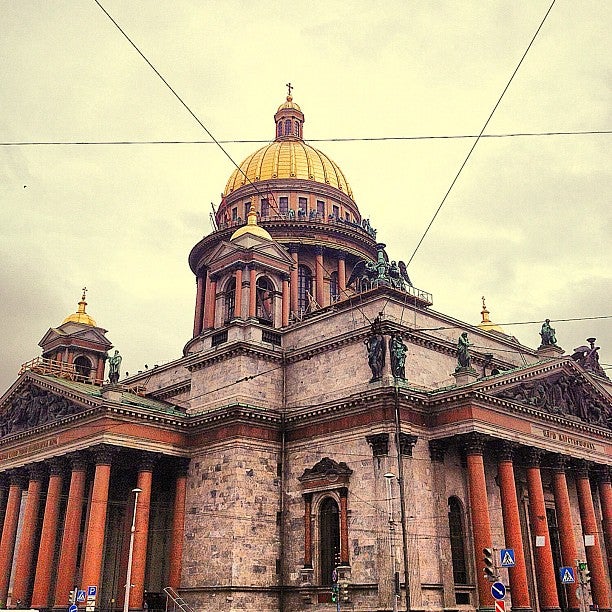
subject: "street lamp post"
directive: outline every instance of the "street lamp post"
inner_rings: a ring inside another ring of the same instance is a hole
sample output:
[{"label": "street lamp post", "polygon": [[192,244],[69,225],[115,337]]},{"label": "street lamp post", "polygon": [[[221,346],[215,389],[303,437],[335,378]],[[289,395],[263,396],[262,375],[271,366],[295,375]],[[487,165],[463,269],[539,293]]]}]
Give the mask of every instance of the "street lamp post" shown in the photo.
[{"label": "street lamp post", "polygon": [[128,612],[129,608],[130,599],[131,583],[132,565],[134,542],[135,528],[138,497],[142,490],[138,488],[135,488],[131,491],[135,494],[132,521],[130,531],[130,538],[128,559],[125,590],[123,612]]},{"label": "street lamp post", "polygon": [[395,550],[394,523],[393,514],[392,493],[391,482],[397,477],[392,473],[387,471],[384,475],[387,485],[387,502],[388,520],[389,532],[390,554],[391,565],[392,587],[392,602],[393,612],[398,612],[398,594],[396,589],[397,579],[397,566]]}]

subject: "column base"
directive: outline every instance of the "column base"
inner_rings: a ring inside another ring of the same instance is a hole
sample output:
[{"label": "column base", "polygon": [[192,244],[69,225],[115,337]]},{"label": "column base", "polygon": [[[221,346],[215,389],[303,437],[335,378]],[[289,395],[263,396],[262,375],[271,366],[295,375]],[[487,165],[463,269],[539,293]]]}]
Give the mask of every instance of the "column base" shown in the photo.
[{"label": "column base", "polygon": [[[518,607],[511,606],[511,611],[514,612],[533,612],[533,609],[530,607]],[[570,612],[569,610],[566,612]]]},{"label": "column base", "polygon": [[540,610],[542,612],[561,612],[561,608],[559,607],[541,607]]}]

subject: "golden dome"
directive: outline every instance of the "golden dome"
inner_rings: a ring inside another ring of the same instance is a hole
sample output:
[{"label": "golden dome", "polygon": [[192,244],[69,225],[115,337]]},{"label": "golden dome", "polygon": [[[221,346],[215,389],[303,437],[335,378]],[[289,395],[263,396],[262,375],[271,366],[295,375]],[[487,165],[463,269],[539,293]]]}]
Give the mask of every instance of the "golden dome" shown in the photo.
[{"label": "golden dome", "polygon": [[482,301],[483,309],[481,310],[482,320],[478,327],[480,329],[487,331],[493,331],[505,334],[505,333],[502,327],[490,321],[489,315],[490,313],[486,307],[485,301],[485,297],[482,295]]},{"label": "golden dome", "polygon": [[78,304],[77,312],[70,315],[65,318],[62,324],[70,322],[78,323],[96,327],[97,325],[95,321],[88,313],[87,315],[85,308],[87,304],[85,297],[87,289],[83,287],[83,292],[81,300]]},{"label": "golden dome", "polygon": [[278,107],[277,112],[282,110],[285,109],[289,109],[296,110],[302,113],[301,109],[297,103],[293,102],[293,99],[291,95],[288,95],[285,102]]},{"label": "golden dome", "polygon": [[240,227],[232,234],[230,241],[231,241],[245,234],[251,234],[265,239],[272,240],[271,236],[267,230],[257,224],[257,214],[254,206],[252,204],[248,214],[247,224]]},{"label": "golden dome", "polygon": [[295,179],[308,180],[328,185],[337,188],[352,199],[352,191],[341,169],[328,156],[301,140],[278,140],[261,148],[246,158],[240,165],[240,170],[236,169],[229,178],[224,193],[225,197],[245,184],[274,179]]}]

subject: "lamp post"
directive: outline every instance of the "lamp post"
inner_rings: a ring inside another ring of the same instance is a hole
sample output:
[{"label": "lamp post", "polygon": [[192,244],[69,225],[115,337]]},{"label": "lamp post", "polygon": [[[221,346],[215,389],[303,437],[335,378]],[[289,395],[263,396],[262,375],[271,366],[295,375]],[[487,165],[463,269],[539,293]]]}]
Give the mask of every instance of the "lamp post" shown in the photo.
[{"label": "lamp post", "polygon": [[125,590],[123,612],[128,612],[129,608],[130,599],[131,583],[132,565],[134,542],[135,528],[138,497],[142,490],[138,488],[135,488],[131,491],[135,494],[132,521],[130,531],[130,538],[128,559]]},{"label": "lamp post", "polygon": [[387,505],[389,534],[390,552],[392,585],[392,604],[393,612],[398,612],[398,604],[397,579],[398,579],[397,574],[395,549],[394,526],[391,482],[397,477],[392,473],[387,471],[384,475],[387,485]]}]

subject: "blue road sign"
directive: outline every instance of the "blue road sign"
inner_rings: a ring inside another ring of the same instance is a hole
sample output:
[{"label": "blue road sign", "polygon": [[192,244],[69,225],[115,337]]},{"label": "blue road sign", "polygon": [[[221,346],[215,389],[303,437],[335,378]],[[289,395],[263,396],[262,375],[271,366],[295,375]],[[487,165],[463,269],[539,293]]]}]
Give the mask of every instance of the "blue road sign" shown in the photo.
[{"label": "blue road sign", "polygon": [[491,585],[491,592],[493,597],[497,600],[504,600],[506,593],[506,587],[503,583],[498,581]]},{"label": "blue road sign", "polygon": [[514,549],[501,549],[500,554],[500,563],[501,567],[513,567],[516,565]]},{"label": "blue road sign", "polygon": [[97,594],[97,586],[93,585],[89,586],[88,585],[87,594],[88,598],[95,598]]},{"label": "blue road sign", "polygon": [[78,590],[76,598],[76,602],[78,603],[82,603],[86,601],[86,594],[85,590]]},{"label": "blue road sign", "polygon": [[570,584],[575,583],[575,576],[573,567],[560,567],[559,569],[560,575],[560,579],[562,584]]},{"label": "blue road sign", "polygon": [[78,611],[78,607],[74,604],[73,604],[68,607],[68,612],[76,612]]}]

